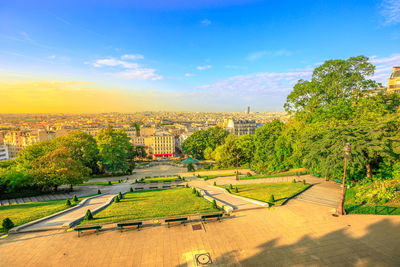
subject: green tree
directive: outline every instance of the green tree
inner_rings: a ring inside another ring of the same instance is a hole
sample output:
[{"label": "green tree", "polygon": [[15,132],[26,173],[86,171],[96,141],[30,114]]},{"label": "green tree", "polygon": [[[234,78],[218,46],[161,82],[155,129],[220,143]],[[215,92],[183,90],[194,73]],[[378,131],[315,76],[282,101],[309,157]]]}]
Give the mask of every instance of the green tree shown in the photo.
[{"label": "green tree", "polygon": [[131,148],[130,139],[127,135],[124,129],[114,129],[110,126],[102,130],[101,129],[96,137],[101,163],[103,170],[108,172],[115,173],[122,171],[123,173],[129,169],[129,165],[127,163],[128,157],[129,152]]},{"label": "green tree", "polygon": [[208,141],[207,132],[203,130],[199,130],[201,131],[196,131],[190,136],[182,143],[182,150],[184,154],[189,155],[197,159],[204,159],[204,152],[206,149],[208,145]]}]

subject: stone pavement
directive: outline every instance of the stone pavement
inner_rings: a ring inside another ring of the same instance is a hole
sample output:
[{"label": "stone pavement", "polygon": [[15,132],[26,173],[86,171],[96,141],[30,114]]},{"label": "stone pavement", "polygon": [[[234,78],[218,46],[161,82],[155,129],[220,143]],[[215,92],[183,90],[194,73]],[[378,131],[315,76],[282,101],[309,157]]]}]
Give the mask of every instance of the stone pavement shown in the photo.
[{"label": "stone pavement", "polygon": [[200,179],[189,183],[190,185],[203,190],[211,197],[221,202],[230,206],[235,210],[244,210],[258,208],[265,208],[265,204],[260,202],[236,196],[227,192],[225,189],[213,186],[206,183],[198,180],[202,180]]},{"label": "stone pavement", "polygon": [[130,230],[122,232],[115,230],[114,224],[97,235],[93,233],[83,233],[79,239],[76,232],[66,232],[58,231],[16,234],[0,240],[0,266],[144,266],[195,266],[195,254],[209,253],[213,266],[400,266],[400,256],[398,249],[400,245],[400,216],[368,215],[352,215],[333,217],[330,213],[331,208],[291,199],[287,205],[270,209],[257,209],[234,213],[233,217],[223,219],[221,223],[213,222],[201,225],[200,230],[193,230],[192,225],[201,224],[196,221],[185,226],[180,225],[168,228],[164,225],[145,227],[140,231]]},{"label": "stone pavement", "polygon": [[131,184],[129,183],[121,183],[109,187],[108,193],[106,194],[99,195],[99,197],[92,198],[89,200],[81,207],[61,214],[40,222],[34,224],[23,228],[20,232],[29,231],[36,231],[54,229],[59,229],[63,227],[63,225],[68,224],[76,220],[85,216],[87,209],[90,209],[93,213],[93,211],[103,207],[111,201],[114,196],[120,192],[125,193],[129,191]]}]

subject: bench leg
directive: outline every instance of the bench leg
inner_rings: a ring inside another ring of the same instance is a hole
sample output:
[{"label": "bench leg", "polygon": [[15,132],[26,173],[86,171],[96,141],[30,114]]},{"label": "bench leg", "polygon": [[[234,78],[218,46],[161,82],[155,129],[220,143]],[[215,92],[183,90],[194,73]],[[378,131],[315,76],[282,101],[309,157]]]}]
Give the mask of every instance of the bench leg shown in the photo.
[{"label": "bench leg", "polygon": [[168,228],[170,228],[170,225],[168,221]]},{"label": "bench leg", "polygon": [[80,231],[78,231],[78,237],[80,237]]},{"label": "bench leg", "polygon": [[120,227],[120,231],[122,234],[123,230],[123,227]]},{"label": "bench leg", "polygon": [[137,228],[138,231],[140,231],[140,225],[138,225]]}]

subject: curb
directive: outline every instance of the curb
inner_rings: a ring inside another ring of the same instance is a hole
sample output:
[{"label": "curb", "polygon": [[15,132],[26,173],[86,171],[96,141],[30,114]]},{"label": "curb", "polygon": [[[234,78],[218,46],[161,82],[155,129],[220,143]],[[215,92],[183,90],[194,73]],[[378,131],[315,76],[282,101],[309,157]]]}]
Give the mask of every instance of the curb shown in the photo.
[{"label": "curb", "polygon": [[234,207],[228,204],[226,204],[216,199],[215,199],[207,193],[207,191],[202,189],[196,188],[196,189],[200,194],[203,198],[212,203],[213,201],[214,200],[215,200],[217,207],[218,207],[225,211],[225,213],[229,215],[234,211]]},{"label": "curb", "polygon": [[[85,199],[80,202],[75,206],[65,210],[63,210],[54,214],[35,220],[13,228],[11,230],[10,228],[9,234],[14,234],[19,233],[22,229],[35,224],[51,218],[55,217],[82,207],[85,203],[91,199],[104,195],[105,194],[100,194],[102,195],[93,196]],[[52,228],[53,231],[56,228]]]},{"label": "curb", "polygon": [[[269,207],[269,204],[265,202],[263,202],[253,199],[241,196],[236,195],[228,191],[228,189],[226,189],[215,187],[221,190],[227,191],[232,197],[239,198],[253,203],[264,207]],[[253,209],[252,207],[251,209]],[[244,208],[243,210],[245,210]]]}]

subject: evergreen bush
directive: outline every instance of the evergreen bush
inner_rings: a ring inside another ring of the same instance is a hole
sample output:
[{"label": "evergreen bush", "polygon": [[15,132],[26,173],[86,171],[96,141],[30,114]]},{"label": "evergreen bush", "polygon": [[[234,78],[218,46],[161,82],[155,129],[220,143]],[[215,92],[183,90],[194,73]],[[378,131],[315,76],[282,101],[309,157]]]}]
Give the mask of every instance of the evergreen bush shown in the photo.
[{"label": "evergreen bush", "polygon": [[296,179],[293,179],[292,183],[296,183]]},{"label": "evergreen bush", "polygon": [[120,199],[118,195],[114,198],[114,203],[116,203],[120,202]]},{"label": "evergreen bush", "polygon": [[233,187],[231,183],[229,186],[230,189],[233,189]]},{"label": "evergreen bush", "polygon": [[78,202],[79,201],[77,196],[75,195],[74,195],[72,200],[75,202]]},{"label": "evergreen bush", "polygon": [[131,186],[130,191],[131,192],[133,192],[133,188]]},{"label": "evergreen bush", "polygon": [[215,208],[217,208],[216,200],[214,198],[212,202],[212,203]]},{"label": "evergreen bush", "polygon": [[216,186],[216,182],[214,181],[213,185]]},{"label": "evergreen bush", "polygon": [[186,183],[185,187],[188,188],[189,188],[189,185]]},{"label": "evergreen bush", "polygon": [[68,198],[66,201],[66,205],[69,206],[71,206],[71,202]]},{"label": "evergreen bush", "polygon": [[14,222],[13,224],[12,220],[7,217],[3,219],[2,224],[3,229],[7,232],[14,227]]},{"label": "evergreen bush", "polygon": [[270,195],[269,200],[268,202],[273,204],[275,201],[274,195],[272,195],[274,194]]},{"label": "evergreen bush", "polygon": [[90,210],[88,209],[85,215],[85,220],[93,220],[93,216]]},{"label": "evergreen bush", "polygon": [[235,188],[235,193],[238,193],[239,192],[237,186]]},{"label": "evergreen bush", "polygon": [[110,181],[108,181],[108,185],[112,185],[112,182]]},{"label": "evergreen bush", "polygon": [[101,190],[99,188],[97,194],[101,194]]},{"label": "evergreen bush", "polygon": [[197,192],[195,188],[193,188],[192,191],[193,194],[197,194],[195,193]]},{"label": "evergreen bush", "polygon": [[302,181],[305,186],[306,184],[306,180],[304,178],[303,181]]},{"label": "evergreen bush", "polygon": [[123,199],[123,196],[121,192],[120,193],[119,191],[118,196],[120,200]]}]

